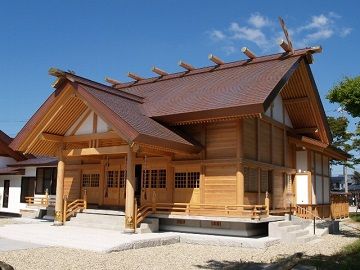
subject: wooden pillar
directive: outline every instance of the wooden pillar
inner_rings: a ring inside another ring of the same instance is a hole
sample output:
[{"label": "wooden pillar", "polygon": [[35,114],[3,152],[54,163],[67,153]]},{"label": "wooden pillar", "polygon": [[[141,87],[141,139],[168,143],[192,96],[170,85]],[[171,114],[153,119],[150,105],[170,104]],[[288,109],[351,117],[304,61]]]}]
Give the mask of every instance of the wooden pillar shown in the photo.
[{"label": "wooden pillar", "polygon": [[62,221],[63,215],[63,200],[64,180],[65,164],[62,152],[63,147],[61,146],[59,149],[58,159],[57,174],[56,196],[55,210],[55,214],[54,225],[63,225],[63,219]]},{"label": "wooden pillar", "polygon": [[127,155],[127,162],[126,167],[127,165],[126,176],[126,190],[125,211],[125,228],[124,232],[129,233],[134,233],[135,231],[134,216],[134,210],[135,188],[135,158],[136,158],[135,154],[129,146],[129,149]]},{"label": "wooden pillar", "polygon": [[244,204],[244,195],[245,191],[244,180],[244,167],[242,163],[243,162],[244,150],[244,138],[243,119],[239,119],[238,121],[237,128],[237,138],[238,136],[237,145],[237,164],[236,179],[236,183],[237,195],[236,202],[239,206],[240,205]]},{"label": "wooden pillar", "polygon": [[106,182],[105,171],[105,165],[106,161],[105,160],[101,160],[100,168],[99,183],[99,195],[98,202],[100,206],[104,204],[104,200],[105,192],[104,194]]}]

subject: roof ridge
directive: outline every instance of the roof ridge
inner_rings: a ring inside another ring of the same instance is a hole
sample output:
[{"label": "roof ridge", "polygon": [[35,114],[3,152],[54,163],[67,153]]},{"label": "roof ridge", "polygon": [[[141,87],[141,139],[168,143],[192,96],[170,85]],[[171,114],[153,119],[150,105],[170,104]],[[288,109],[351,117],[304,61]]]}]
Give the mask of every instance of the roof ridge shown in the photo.
[{"label": "roof ridge", "polygon": [[148,78],[138,81],[132,81],[123,83],[119,85],[112,86],[111,88],[117,89],[119,90],[147,84],[159,82],[173,79],[188,76],[200,74],[202,73],[215,71],[238,67],[247,64],[256,64],[265,62],[269,61],[285,59],[305,55],[308,53],[316,53],[321,51],[323,49],[319,46],[315,47],[308,47],[301,49],[295,50],[294,53],[286,53],[288,52],[270,54],[257,57],[254,59],[246,59],[233,61],[220,65],[213,65],[192,69],[194,70],[181,71],[173,73],[168,74],[163,76],[157,76]]}]

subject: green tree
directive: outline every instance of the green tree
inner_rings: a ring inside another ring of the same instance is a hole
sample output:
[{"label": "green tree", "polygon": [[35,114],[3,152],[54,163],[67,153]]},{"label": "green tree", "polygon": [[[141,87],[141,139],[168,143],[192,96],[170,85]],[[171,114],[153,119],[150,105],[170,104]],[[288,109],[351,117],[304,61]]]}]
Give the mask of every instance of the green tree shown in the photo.
[{"label": "green tree", "polygon": [[360,117],[360,75],[355,77],[346,77],[333,87],[328,93],[327,98],[331,103],[339,103],[342,108],[346,111],[353,117]]},{"label": "green tree", "polygon": [[[338,103],[342,109],[346,111],[351,116],[354,118],[360,117],[360,76],[353,77],[345,77],[331,89],[326,97],[331,103]],[[328,118],[331,130],[334,138],[333,145],[342,149],[348,152],[352,151],[353,154],[350,163],[350,167],[353,167],[353,165],[360,164],[360,123],[358,123],[355,131],[351,133],[347,131],[349,122],[345,117],[342,116],[337,118],[333,117]]]},{"label": "green tree", "polygon": [[360,184],[360,173],[358,171],[354,171],[354,175],[353,178],[355,182],[355,184]]}]

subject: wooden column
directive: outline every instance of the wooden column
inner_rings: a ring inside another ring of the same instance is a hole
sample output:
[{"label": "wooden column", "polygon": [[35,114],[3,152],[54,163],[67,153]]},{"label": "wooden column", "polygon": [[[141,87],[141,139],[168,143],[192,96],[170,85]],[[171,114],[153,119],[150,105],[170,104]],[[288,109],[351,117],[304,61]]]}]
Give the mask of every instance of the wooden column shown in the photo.
[{"label": "wooden column", "polygon": [[243,123],[243,119],[239,119],[237,125],[237,152],[236,150],[238,162],[237,160],[236,182],[237,195],[236,202],[239,206],[240,205],[244,204],[244,195],[245,191],[244,186],[244,167],[242,163],[244,161],[242,161],[244,154],[244,139],[243,141],[244,136]]},{"label": "wooden column", "polygon": [[59,148],[57,172],[57,178],[56,193],[55,214],[54,225],[63,225],[63,219],[62,221],[63,215],[63,200],[64,180],[65,164],[62,152],[63,146],[59,147]]},{"label": "wooden column", "polygon": [[124,232],[130,233],[134,233],[135,231],[134,216],[134,210],[135,188],[135,161],[136,155],[129,146],[129,150],[127,154],[127,162],[126,167],[127,165],[126,176],[126,191],[125,212],[125,228]]},{"label": "wooden column", "polygon": [[104,195],[105,188],[106,182],[105,184],[106,179],[105,174],[105,165],[106,161],[105,160],[101,160],[100,168],[99,183],[99,196],[98,201],[99,205],[103,205],[104,203],[104,199],[105,193]]}]

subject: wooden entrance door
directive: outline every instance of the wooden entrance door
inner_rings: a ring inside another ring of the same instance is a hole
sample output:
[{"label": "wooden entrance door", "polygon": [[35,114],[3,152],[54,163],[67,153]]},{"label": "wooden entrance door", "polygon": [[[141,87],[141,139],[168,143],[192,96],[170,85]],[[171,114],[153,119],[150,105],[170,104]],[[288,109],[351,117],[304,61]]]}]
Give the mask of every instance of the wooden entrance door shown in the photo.
[{"label": "wooden entrance door", "polygon": [[87,194],[87,202],[90,204],[98,204],[100,193],[99,183],[100,181],[100,175],[99,171],[92,171],[84,170],[82,174],[82,192],[81,196],[83,197],[84,195],[84,191],[86,188]]},{"label": "wooden entrance door", "polygon": [[10,184],[10,180],[4,180],[4,188],[3,199],[3,203],[2,207],[4,208],[8,208],[9,196],[9,190]]},{"label": "wooden entrance door", "polygon": [[21,189],[20,202],[22,203],[26,203],[26,197],[34,197],[35,188],[35,184],[36,178],[34,177],[22,177],[21,182]]},{"label": "wooden entrance door", "polygon": [[121,164],[116,166],[108,166],[105,171],[105,178],[103,200],[104,205],[111,206],[125,206],[125,181],[126,183],[125,174],[125,170]]}]

